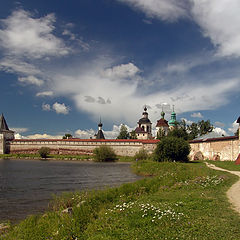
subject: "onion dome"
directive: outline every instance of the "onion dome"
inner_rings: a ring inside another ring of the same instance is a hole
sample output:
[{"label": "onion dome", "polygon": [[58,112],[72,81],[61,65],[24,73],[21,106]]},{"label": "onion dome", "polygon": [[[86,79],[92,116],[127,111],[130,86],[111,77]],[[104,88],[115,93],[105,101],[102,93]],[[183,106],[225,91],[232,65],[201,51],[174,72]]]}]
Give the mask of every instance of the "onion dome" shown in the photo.
[{"label": "onion dome", "polygon": [[171,118],[168,123],[170,126],[176,126],[176,113],[174,112],[174,108],[173,111],[171,114]]},{"label": "onion dome", "polygon": [[145,105],[144,110],[143,114],[142,112],[143,117],[141,119],[140,118],[138,122],[139,126],[141,124],[151,123],[151,122],[148,118],[147,108]]}]

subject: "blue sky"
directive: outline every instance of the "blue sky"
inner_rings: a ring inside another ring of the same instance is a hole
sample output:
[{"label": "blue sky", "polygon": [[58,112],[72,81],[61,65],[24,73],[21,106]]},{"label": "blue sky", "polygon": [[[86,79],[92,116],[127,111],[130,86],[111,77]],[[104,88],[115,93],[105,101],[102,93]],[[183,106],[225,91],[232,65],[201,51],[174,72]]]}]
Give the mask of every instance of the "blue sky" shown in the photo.
[{"label": "blue sky", "polygon": [[57,137],[69,132],[78,137],[87,138],[96,131],[98,122],[101,116],[107,138],[115,137],[121,123],[135,129],[136,123],[141,116],[143,106],[147,104],[150,118],[154,126],[159,118],[162,107],[166,113],[166,118],[169,119],[173,104],[179,120],[183,118],[189,122],[210,119],[219,134],[230,135],[237,130],[237,124],[233,122],[239,117],[240,87],[240,28],[240,2],[236,0],[104,0],[33,1],[27,0],[20,1],[2,0],[0,12],[0,78],[1,84],[0,109],[4,114],[10,127],[22,136],[35,137]]}]

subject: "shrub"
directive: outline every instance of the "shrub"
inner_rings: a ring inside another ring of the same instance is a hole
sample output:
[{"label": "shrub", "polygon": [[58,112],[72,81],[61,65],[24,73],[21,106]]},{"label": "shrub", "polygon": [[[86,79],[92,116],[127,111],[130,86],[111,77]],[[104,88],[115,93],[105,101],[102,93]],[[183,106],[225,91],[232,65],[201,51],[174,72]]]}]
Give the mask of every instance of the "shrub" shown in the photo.
[{"label": "shrub", "polygon": [[47,158],[48,154],[49,156],[50,150],[48,147],[41,147],[38,152],[41,157],[43,158]]},{"label": "shrub", "polygon": [[189,143],[185,140],[181,138],[173,137],[164,137],[157,145],[157,147],[154,154],[154,160],[161,162],[162,161],[170,161],[187,162],[188,160],[188,156],[190,152],[190,147]]},{"label": "shrub", "polygon": [[134,155],[134,159],[137,160],[145,160],[149,157],[147,151],[145,149],[141,149]]},{"label": "shrub", "polygon": [[118,158],[117,157],[114,151],[111,147],[107,146],[101,146],[99,147],[94,149],[93,154],[94,152],[94,160],[98,162],[114,161]]}]

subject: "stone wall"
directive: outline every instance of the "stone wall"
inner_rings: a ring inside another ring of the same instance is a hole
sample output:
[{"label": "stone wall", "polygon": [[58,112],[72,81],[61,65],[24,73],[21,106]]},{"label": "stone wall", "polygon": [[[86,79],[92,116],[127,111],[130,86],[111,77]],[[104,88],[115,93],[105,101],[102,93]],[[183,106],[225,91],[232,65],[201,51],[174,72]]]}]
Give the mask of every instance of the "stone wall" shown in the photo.
[{"label": "stone wall", "polygon": [[[91,155],[94,149],[102,145],[106,145],[112,147],[116,154],[122,156],[133,156],[141,149],[146,149],[150,153],[152,153],[156,147],[156,145],[159,140],[113,140],[81,139],[77,139],[55,140],[57,139],[49,140],[38,140],[16,140],[10,141],[6,143],[6,148],[7,152],[12,153],[37,153],[41,147],[49,147],[52,154],[68,154]],[[190,157],[191,160],[203,159],[218,160],[226,160],[235,161],[240,153],[240,142],[238,137],[229,137],[215,138],[203,140],[196,140],[190,141],[191,150]],[[3,142],[0,137],[0,153],[3,153],[4,146]]]},{"label": "stone wall", "polygon": [[86,154],[91,155],[94,149],[102,145],[106,145],[112,147],[116,154],[122,156],[134,156],[136,152],[143,148],[147,150],[150,153],[152,153],[156,146],[157,140],[113,140],[81,139],[68,139],[64,140],[15,140],[8,143],[9,153],[37,153],[41,147],[49,147],[52,154]]},{"label": "stone wall", "polygon": [[0,134],[0,154],[4,154],[5,152],[5,143],[3,134]]},{"label": "stone wall", "polygon": [[232,136],[230,137],[213,138],[209,139],[201,140],[196,140],[190,141],[191,149],[190,157],[192,160],[200,158],[212,160],[220,160],[222,161],[227,160],[234,161],[237,159],[239,152],[239,141],[238,137]]}]

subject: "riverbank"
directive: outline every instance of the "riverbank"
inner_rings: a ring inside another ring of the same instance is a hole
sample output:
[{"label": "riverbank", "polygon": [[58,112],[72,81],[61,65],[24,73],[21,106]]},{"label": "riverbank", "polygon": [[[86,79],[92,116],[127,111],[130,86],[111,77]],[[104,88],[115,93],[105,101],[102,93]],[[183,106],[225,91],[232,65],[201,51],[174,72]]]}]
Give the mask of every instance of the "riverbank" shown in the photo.
[{"label": "riverbank", "polygon": [[9,233],[1,239],[29,239],[33,240],[42,239],[117,239],[213,239],[226,239],[226,231],[228,234],[228,239],[240,239],[239,220],[239,216],[231,208],[226,196],[226,191],[238,178],[228,173],[216,171],[208,168],[204,163],[168,163],[146,162],[137,162],[132,165],[133,170],[138,174],[152,177],[143,179],[133,183],[123,185],[117,188],[113,188],[99,191],[91,191],[75,193],[70,193],[59,196],[51,203],[49,211],[43,215],[30,217],[16,226],[11,226]]},{"label": "riverbank", "polygon": [[[32,160],[48,160],[48,161],[52,160],[61,161],[59,160],[68,161],[94,161],[93,156],[94,155],[49,155],[49,157],[45,158],[41,158],[39,154],[0,154],[0,159],[13,159]],[[117,156],[117,161],[115,162],[130,162],[134,161],[134,158],[129,156]]]}]

